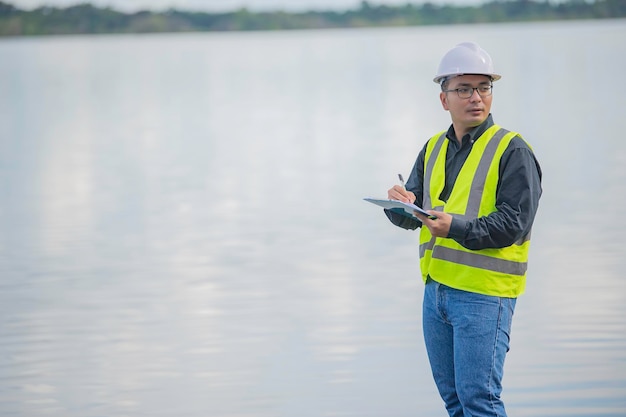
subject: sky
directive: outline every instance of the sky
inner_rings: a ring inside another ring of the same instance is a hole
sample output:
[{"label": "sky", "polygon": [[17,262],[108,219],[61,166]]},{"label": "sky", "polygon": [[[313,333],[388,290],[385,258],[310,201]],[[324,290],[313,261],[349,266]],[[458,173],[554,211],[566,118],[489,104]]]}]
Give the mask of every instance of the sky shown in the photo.
[{"label": "sky", "polygon": [[[230,11],[245,7],[252,11],[276,10],[293,11],[318,10],[343,10],[356,8],[361,4],[361,0],[1,0],[19,8],[28,10],[42,6],[65,7],[81,3],[89,3],[101,7],[110,7],[116,10],[127,12],[142,10],[162,11],[171,8],[188,11],[205,11],[209,12]],[[439,5],[447,4],[454,5],[476,5],[485,3],[489,0],[369,0],[369,4],[376,5],[384,4],[389,5],[403,5],[409,2],[416,4],[422,4],[426,2]]]}]

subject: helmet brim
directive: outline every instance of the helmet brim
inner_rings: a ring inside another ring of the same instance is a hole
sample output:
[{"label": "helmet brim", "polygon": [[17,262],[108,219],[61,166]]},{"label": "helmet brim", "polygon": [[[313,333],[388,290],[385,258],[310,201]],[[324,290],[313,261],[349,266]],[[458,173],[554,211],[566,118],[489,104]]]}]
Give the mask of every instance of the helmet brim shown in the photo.
[{"label": "helmet brim", "polygon": [[500,79],[501,75],[493,73],[486,74],[480,73],[481,74],[475,73],[452,73],[448,74],[443,74],[436,76],[433,80],[436,84],[441,84],[442,80],[458,76],[467,75],[484,75],[490,77],[492,81],[496,81]]}]

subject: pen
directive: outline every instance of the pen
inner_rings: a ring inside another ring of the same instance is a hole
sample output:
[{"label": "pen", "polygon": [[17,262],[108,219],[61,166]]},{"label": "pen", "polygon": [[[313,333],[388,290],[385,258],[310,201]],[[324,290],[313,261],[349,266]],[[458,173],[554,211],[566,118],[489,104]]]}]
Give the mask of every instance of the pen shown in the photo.
[{"label": "pen", "polygon": [[405,188],[405,184],[402,174],[400,174],[399,172],[398,177],[403,188]]}]

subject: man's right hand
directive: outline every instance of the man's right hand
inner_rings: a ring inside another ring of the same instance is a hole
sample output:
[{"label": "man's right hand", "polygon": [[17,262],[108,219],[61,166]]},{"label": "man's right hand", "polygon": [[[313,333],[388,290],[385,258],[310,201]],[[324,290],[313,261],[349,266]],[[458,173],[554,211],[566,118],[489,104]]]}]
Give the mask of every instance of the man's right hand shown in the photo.
[{"label": "man's right hand", "polygon": [[408,191],[400,185],[395,185],[390,189],[388,191],[388,199],[401,201],[405,202],[412,203],[416,200],[416,196],[412,192]]}]

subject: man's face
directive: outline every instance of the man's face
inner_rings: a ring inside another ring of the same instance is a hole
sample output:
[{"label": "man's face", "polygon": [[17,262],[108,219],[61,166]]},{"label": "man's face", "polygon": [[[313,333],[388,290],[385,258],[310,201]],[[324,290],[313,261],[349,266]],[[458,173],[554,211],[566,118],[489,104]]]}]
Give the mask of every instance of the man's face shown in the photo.
[{"label": "man's face", "polygon": [[[450,112],[453,124],[455,129],[459,129],[465,134],[469,130],[485,121],[490,112],[492,98],[491,91],[486,91],[491,84],[490,76],[482,75],[464,75],[455,77],[448,81],[447,92],[440,92],[440,99],[444,109]],[[457,92],[449,90],[464,89],[460,91],[462,95],[472,88],[479,88],[483,86],[482,97],[476,90],[472,90],[470,98],[461,98]]]}]

